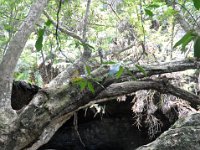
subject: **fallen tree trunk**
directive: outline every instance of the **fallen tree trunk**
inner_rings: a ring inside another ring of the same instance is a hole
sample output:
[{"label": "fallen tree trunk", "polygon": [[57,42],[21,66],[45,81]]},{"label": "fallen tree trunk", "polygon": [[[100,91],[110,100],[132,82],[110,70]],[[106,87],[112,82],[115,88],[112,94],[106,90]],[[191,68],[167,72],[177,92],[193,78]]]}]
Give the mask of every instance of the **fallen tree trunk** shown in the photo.
[{"label": "fallen tree trunk", "polygon": [[[107,77],[106,79],[102,79],[103,81],[98,84],[94,82],[96,94],[92,94],[89,90],[82,92],[80,90],[77,86],[70,83],[59,87],[50,88],[42,89],[38,93],[28,105],[20,111],[16,124],[17,130],[11,133],[13,137],[11,141],[15,141],[15,148],[20,149],[25,148],[34,150],[38,148],[42,145],[48,142],[53,135],[62,125],[65,122],[77,111],[90,105],[94,103],[97,103],[109,100],[109,96],[111,98],[118,96],[132,93],[139,90],[146,89],[154,89],[159,91],[163,93],[172,94],[196,104],[200,104],[198,96],[181,89],[175,87],[169,83],[167,78],[159,80],[155,80],[129,81],[122,83],[113,83],[116,81],[120,81],[112,77]],[[189,62],[188,68],[191,69],[191,66],[195,67],[195,63]],[[170,72],[172,70],[167,70]],[[166,73],[166,71],[163,72]]]},{"label": "fallen tree trunk", "polygon": [[[143,89],[154,89],[163,93],[172,94],[188,101],[195,105],[199,104],[199,97],[188,92],[175,87],[169,83],[167,78],[155,81],[151,80],[133,81],[131,80],[132,76],[138,79],[155,75],[174,72],[189,69],[196,69],[200,67],[200,62],[192,60],[182,61],[149,66],[143,66],[146,73],[142,73],[136,68],[129,67],[129,72],[125,72],[118,80],[113,76],[109,76],[109,67],[101,67],[92,73],[91,77],[100,79],[99,83],[91,79],[91,81],[94,85],[95,90],[95,94],[94,94],[87,90],[80,92],[80,90],[77,86],[73,84],[73,73],[77,70],[83,70],[84,63],[81,58],[73,65],[68,68],[49,84],[48,88],[41,89],[28,104],[18,111],[12,110],[11,104],[12,75],[18,60],[22,52],[24,46],[36,23],[48,2],[48,0],[38,0],[31,8],[29,14],[11,41],[0,65],[0,109],[0,149],[10,150],[29,149],[35,150],[50,140],[53,135],[75,112],[92,104],[109,100],[109,98],[131,93]],[[79,38],[73,34],[73,38]]]}]

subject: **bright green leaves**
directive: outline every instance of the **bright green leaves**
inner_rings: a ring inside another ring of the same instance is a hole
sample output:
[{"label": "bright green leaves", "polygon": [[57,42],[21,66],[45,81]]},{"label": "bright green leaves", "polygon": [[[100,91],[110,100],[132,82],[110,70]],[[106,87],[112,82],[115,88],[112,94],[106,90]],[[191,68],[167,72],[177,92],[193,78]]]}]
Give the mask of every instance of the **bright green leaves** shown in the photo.
[{"label": "bright green leaves", "polygon": [[41,29],[39,29],[38,34],[38,39],[36,40],[35,47],[37,51],[38,52],[42,50],[43,44],[43,38],[45,30],[45,28]]},{"label": "bright green leaves", "polygon": [[180,45],[182,46],[182,49],[180,49],[184,52],[185,52],[185,48],[188,44],[189,43],[193,40],[195,36],[193,32],[191,31],[187,32],[174,46],[174,48]]},{"label": "bright green leaves", "polygon": [[47,20],[45,23],[45,25],[49,27],[52,23],[50,20]]},{"label": "bright green leaves", "polygon": [[152,11],[148,9],[144,9],[146,15],[147,15],[151,17],[153,17],[153,12]]},{"label": "bright green leaves", "polygon": [[187,32],[174,46],[174,48],[181,45],[182,47],[181,51],[184,52],[186,51],[186,48],[185,48],[193,39],[194,41],[194,50],[193,48],[194,52],[194,57],[199,58],[200,58],[200,37],[196,34],[195,34],[191,31]]},{"label": "bright green leaves", "polygon": [[154,10],[160,7],[161,5],[158,3],[152,3],[147,5],[146,5],[144,9],[146,15],[150,17],[153,17],[154,13],[152,12],[156,11]]},{"label": "bright green leaves", "polygon": [[116,78],[119,79],[123,73],[124,69],[122,66],[120,66],[118,72],[116,74]]},{"label": "bright green leaves", "polygon": [[89,91],[91,91],[94,95],[95,91],[94,88],[91,82],[89,81],[88,80],[87,84]]},{"label": "bright green leaves", "polygon": [[76,82],[79,84],[81,92],[82,91],[85,89],[86,89],[86,87],[88,84],[86,80],[79,80],[79,82]]},{"label": "bright green leaves", "polygon": [[43,28],[39,29],[37,35],[38,33],[38,37],[35,44],[35,49],[36,47],[37,52],[41,51],[43,46],[43,39],[46,28],[46,27],[51,25],[52,23],[49,19],[46,23],[45,21],[45,26]]},{"label": "bright green leaves", "polygon": [[94,94],[95,94],[95,90],[93,85],[92,82],[91,80],[90,82],[90,80],[86,78],[79,77],[77,78],[72,79],[72,83],[78,85],[79,85],[81,91],[83,91],[87,89]]},{"label": "bright green leaves", "polygon": [[95,94],[95,90],[93,85],[92,82],[96,82],[97,84],[97,81],[91,77],[91,67],[89,66],[85,66],[85,76],[81,77],[76,77],[71,79],[73,80],[71,80],[73,84],[75,84],[79,85],[81,91],[83,91],[87,89],[94,94]]},{"label": "bright green leaves", "polygon": [[198,11],[200,8],[200,0],[193,0],[194,6]]},{"label": "bright green leaves", "polygon": [[88,76],[89,75],[90,77],[91,73],[91,67],[89,66],[85,66],[85,70]]},{"label": "bright green leaves", "polygon": [[199,58],[200,58],[200,37],[198,37],[200,36],[196,37],[194,44],[194,57]]}]

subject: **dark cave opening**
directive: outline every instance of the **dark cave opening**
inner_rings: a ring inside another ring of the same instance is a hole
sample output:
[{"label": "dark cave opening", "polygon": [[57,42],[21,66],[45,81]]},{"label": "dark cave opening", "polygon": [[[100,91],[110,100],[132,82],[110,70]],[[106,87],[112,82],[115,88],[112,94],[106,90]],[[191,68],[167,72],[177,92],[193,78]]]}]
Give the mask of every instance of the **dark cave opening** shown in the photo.
[{"label": "dark cave opening", "polygon": [[[130,150],[135,149],[138,147],[149,143],[156,139],[161,133],[165,131],[175,122],[177,118],[174,118],[173,122],[170,122],[168,118],[161,111],[157,110],[154,115],[155,116],[162,121],[163,125],[160,132],[155,134],[155,137],[151,140],[148,134],[148,128],[144,125],[138,129],[134,124],[135,123],[133,111],[131,110],[133,103],[132,104],[133,96],[127,96],[125,101],[119,102],[115,100],[109,101],[99,104],[103,109],[103,113],[96,113],[96,108],[90,108],[79,110],[77,114],[78,128],[77,131],[74,125],[74,119],[73,117],[64,124],[55,134],[48,143],[39,148],[38,150],[52,149],[57,150],[121,150]],[[12,105],[13,109],[20,110],[23,106],[27,105],[40,88],[34,85],[29,84],[22,81],[14,81],[13,85],[12,98]],[[176,111],[172,111],[169,113],[176,113]],[[175,114],[171,116],[178,116]]]},{"label": "dark cave opening", "polygon": [[127,101],[119,102],[115,100],[102,103],[101,106],[105,106],[105,114],[98,113],[95,117],[95,113],[93,109],[81,110],[78,113],[78,130],[76,130],[73,124],[73,118],[67,121],[55,134],[49,142],[38,149],[39,150],[51,149],[60,150],[130,150],[135,149],[138,147],[149,143],[156,139],[160,134],[169,128],[171,124],[165,116],[160,112],[156,112],[158,118],[162,119],[163,125],[160,133],[156,134],[154,138],[150,139],[148,134],[147,127],[142,127],[139,129],[134,125],[133,113],[131,109],[132,105],[130,99],[125,100]]}]

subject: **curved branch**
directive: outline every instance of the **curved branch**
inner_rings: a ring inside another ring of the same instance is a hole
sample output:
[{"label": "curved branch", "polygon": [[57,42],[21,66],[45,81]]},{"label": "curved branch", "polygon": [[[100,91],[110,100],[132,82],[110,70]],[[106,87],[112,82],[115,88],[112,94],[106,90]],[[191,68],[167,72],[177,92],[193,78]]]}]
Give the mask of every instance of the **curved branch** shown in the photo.
[{"label": "curved branch", "polygon": [[199,105],[200,103],[200,97],[194,94],[187,91],[174,86],[171,84],[169,82],[167,78],[166,78],[162,80],[153,81],[155,80],[143,81],[128,81],[120,83],[116,83],[111,85],[103,91],[95,98],[95,102],[103,101],[102,100],[103,98],[105,102],[108,98],[111,98],[123,95],[129,94],[135,92],[139,90],[146,90],[153,89],[158,91],[164,94],[170,94],[185,100],[189,102],[194,106]]},{"label": "curved branch", "polygon": [[[73,32],[66,29],[60,25],[59,24],[58,28],[60,31],[74,38],[75,39],[79,40],[80,42],[84,43],[84,40],[79,36]],[[53,20],[53,18],[45,11],[43,11],[44,15],[50,20],[55,27],[57,26],[57,22]]]},{"label": "curved branch", "polygon": [[[74,112],[94,103],[110,100],[108,99],[111,98],[122,95],[131,93],[139,90],[148,89],[154,89],[159,91],[163,93],[171,94],[186,100],[190,102],[195,105],[200,103],[199,97],[193,94],[179,88],[175,87],[168,82],[166,78],[162,80],[152,81],[154,80],[133,81],[129,81],[121,83],[113,83],[117,80],[112,77],[108,76],[107,78],[103,78],[99,85],[94,82],[95,94],[93,94],[88,90],[81,92],[77,87],[72,84],[68,83],[65,85],[58,87],[42,89],[34,98],[29,105],[24,108],[21,112],[19,116],[18,128],[25,128],[26,132],[24,134],[23,130],[19,130],[13,133],[13,137],[18,137],[15,139],[17,148],[22,148],[27,145],[31,146],[30,142],[34,148],[31,149],[35,149],[42,143],[47,142],[50,138],[56,131],[61,125],[64,121],[68,120],[73,113]],[[146,68],[146,70],[150,72],[149,76],[155,73],[164,73],[189,69],[197,69],[200,62],[188,61],[181,61],[179,62],[166,63],[160,66],[156,65]],[[104,67],[91,73],[95,77],[99,77],[106,76],[110,68]],[[25,145],[20,145],[21,139],[25,136],[28,140],[23,143]],[[138,77],[142,77],[140,72],[135,69],[135,73],[138,73]],[[56,128],[52,128],[52,125],[56,125]],[[38,138],[40,141],[36,142]],[[34,112],[36,113],[29,113]]]},{"label": "curved branch", "polygon": [[[104,57],[110,55],[114,55],[112,54],[117,55],[127,50],[131,49],[134,45],[135,44],[132,44],[126,47],[121,49],[117,49],[113,50],[105,51]],[[97,51],[92,57],[98,57],[99,55]]]}]

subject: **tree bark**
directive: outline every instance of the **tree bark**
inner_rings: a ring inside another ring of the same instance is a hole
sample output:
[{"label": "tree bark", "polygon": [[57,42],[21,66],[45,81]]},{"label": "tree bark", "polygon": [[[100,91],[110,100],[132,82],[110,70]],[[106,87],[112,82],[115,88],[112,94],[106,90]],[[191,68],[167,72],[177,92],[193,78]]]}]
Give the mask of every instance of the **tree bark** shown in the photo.
[{"label": "tree bark", "polygon": [[[29,105],[22,109],[18,119],[18,129],[21,129],[13,133],[13,136],[18,138],[15,139],[18,150],[25,147],[32,150],[36,149],[47,142],[53,135],[59,127],[72,116],[74,112],[87,107],[94,103],[97,103],[109,100],[109,97],[114,97],[122,95],[129,94],[136,91],[144,89],[154,89],[159,91],[163,93],[172,94],[196,104],[200,103],[199,97],[193,94],[173,86],[165,79],[154,81],[155,80],[131,81],[127,81],[123,83],[114,83],[116,79],[108,76],[107,78],[103,78],[99,85],[94,82],[95,90],[95,94],[93,94],[89,91],[80,92],[79,88],[75,85],[69,82],[70,83],[61,86],[43,89],[37,94],[29,104]],[[164,73],[182,70],[195,68],[197,63],[187,62],[179,62],[181,65],[180,66],[176,65],[173,68],[172,64],[178,64],[174,62],[170,64],[164,64],[163,67],[159,67],[159,72]],[[102,68],[103,71],[94,71],[92,75],[95,77],[102,76],[107,76],[104,74],[108,74],[109,70],[105,71],[106,69]],[[152,75],[154,71],[157,73],[158,70],[149,70],[149,66],[148,70]]]},{"label": "tree bark", "polygon": [[[173,86],[164,80],[156,81],[151,80],[149,81],[130,81],[131,77],[129,73],[131,72],[133,76],[139,79],[148,76],[159,74],[168,73],[190,69],[196,69],[200,67],[200,62],[198,61],[189,60],[149,66],[143,66],[146,73],[145,75],[136,68],[128,69],[131,71],[123,74],[121,78],[117,79],[113,76],[109,76],[109,67],[104,67],[100,68],[93,72],[92,71],[92,76],[100,79],[99,83],[92,81],[95,88],[95,94],[93,94],[87,90],[81,92],[77,86],[73,84],[73,75],[74,71],[83,69],[84,63],[79,60],[74,65],[70,66],[67,70],[59,75],[55,80],[50,83],[48,88],[40,90],[28,105],[16,113],[11,107],[11,100],[12,77],[15,67],[27,40],[34,28],[35,23],[36,23],[48,2],[48,0],[38,0],[31,6],[29,14],[20,28],[11,41],[0,65],[0,141],[0,149],[5,150],[16,150],[25,149],[35,150],[48,141],[62,124],[68,120],[73,114],[75,112],[92,104],[108,100],[108,97],[113,97],[131,93],[143,89],[155,89],[164,93],[172,94],[196,104],[200,104],[199,97]],[[121,82],[123,81],[128,81],[123,83],[114,83],[117,82]],[[74,36],[74,38],[80,38],[75,36]]]},{"label": "tree bark", "polygon": [[19,58],[28,39],[34,28],[36,23],[43,11],[48,2],[48,0],[37,0],[31,7],[28,15],[16,33],[11,40],[9,44],[5,54],[0,65],[0,125],[0,149],[4,150],[4,149],[8,150],[12,149],[20,149],[15,144],[12,134],[17,128],[18,127],[17,122],[18,117],[16,113],[11,107],[11,98],[12,80],[12,76],[17,63]]}]

